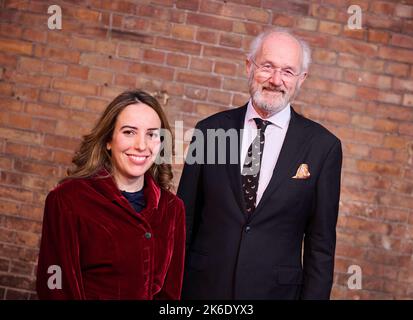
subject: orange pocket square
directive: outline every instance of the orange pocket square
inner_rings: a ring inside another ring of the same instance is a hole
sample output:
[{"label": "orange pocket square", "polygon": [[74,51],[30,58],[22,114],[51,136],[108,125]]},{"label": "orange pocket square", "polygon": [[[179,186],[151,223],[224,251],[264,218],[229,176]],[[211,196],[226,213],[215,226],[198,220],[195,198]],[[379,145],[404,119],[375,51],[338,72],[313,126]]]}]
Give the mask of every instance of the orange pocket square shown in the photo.
[{"label": "orange pocket square", "polygon": [[294,176],[291,178],[298,179],[306,179],[310,178],[311,175],[309,171],[308,166],[307,164],[301,164],[298,169],[295,176]]}]

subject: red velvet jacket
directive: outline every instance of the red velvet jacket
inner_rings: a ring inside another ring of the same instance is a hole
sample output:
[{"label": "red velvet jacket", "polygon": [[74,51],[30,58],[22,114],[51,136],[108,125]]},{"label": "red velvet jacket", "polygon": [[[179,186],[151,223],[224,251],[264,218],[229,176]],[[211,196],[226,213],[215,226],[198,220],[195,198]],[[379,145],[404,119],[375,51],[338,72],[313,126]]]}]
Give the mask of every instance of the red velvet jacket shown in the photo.
[{"label": "red velvet jacket", "polygon": [[[179,299],[180,295],[183,275],[185,239],[185,216],[183,202],[173,194],[159,188],[150,175],[146,173],[144,191],[147,207],[137,214],[124,196],[123,197],[112,179],[105,171],[101,171],[96,177],[88,179],[74,179],[66,181],[50,192],[46,200],[37,275],[37,292],[40,299]],[[48,282],[49,278],[58,274],[47,269],[52,265],[60,266],[62,276],[62,289],[49,289]]]}]

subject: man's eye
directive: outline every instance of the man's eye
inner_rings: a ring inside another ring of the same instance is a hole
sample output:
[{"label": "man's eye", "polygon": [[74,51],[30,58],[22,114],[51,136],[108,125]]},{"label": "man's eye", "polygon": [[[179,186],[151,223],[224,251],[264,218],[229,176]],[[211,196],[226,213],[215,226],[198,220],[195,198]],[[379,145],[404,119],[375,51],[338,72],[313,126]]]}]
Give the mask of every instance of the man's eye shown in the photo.
[{"label": "man's eye", "polygon": [[289,76],[293,76],[295,74],[290,70],[284,70],[283,73]]},{"label": "man's eye", "polygon": [[264,64],[262,67],[263,70],[268,71],[272,70],[272,66],[269,64]]}]

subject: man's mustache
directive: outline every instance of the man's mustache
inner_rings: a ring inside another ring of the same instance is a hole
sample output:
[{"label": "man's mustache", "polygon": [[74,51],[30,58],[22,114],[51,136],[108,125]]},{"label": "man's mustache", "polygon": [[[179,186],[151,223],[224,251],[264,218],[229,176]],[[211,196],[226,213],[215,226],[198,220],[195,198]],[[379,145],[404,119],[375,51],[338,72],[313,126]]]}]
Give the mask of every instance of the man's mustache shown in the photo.
[{"label": "man's mustache", "polygon": [[262,90],[264,90],[264,89],[268,91],[281,92],[282,94],[286,94],[284,93],[287,92],[280,87],[273,86],[269,85],[271,86],[262,86]]}]

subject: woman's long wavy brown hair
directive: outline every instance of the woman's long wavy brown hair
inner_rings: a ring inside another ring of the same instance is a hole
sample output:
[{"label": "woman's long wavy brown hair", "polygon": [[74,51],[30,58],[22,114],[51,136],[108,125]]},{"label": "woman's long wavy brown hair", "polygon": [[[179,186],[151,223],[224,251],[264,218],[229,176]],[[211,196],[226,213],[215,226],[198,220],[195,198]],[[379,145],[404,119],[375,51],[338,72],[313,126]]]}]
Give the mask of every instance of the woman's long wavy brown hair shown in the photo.
[{"label": "woman's long wavy brown hair", "polygon": [[[107,107],[90,134],[83,136],[83,140],[78,150],[72,160],[74,168],[68,169],[67,176],[62,181],[72,178],[87,178],[93,176],[104,167],[111,174],[113,171],[110,152],[106,149],[107,142],[111,140],[118,115],[129,105],[139,103],[145,104],[152,108],[158,115],[161,121],[161,131],[165,131],[172,134],[168,121],[158,101],[146,92],[140,90],[126,91],[115,98]],[[167,163],[153,164],[149,170],[150,174],[161,188],[167,190],[171,190],[173,186],[172,181],[173,175],[170,161]],[[161,140],[163,144],[172,144],[170,145],[165,145],[161,153],[161,157],[164,150],[171,150],[173,155],[174,146],[173,139],[163,139],[161,135]]]}]

